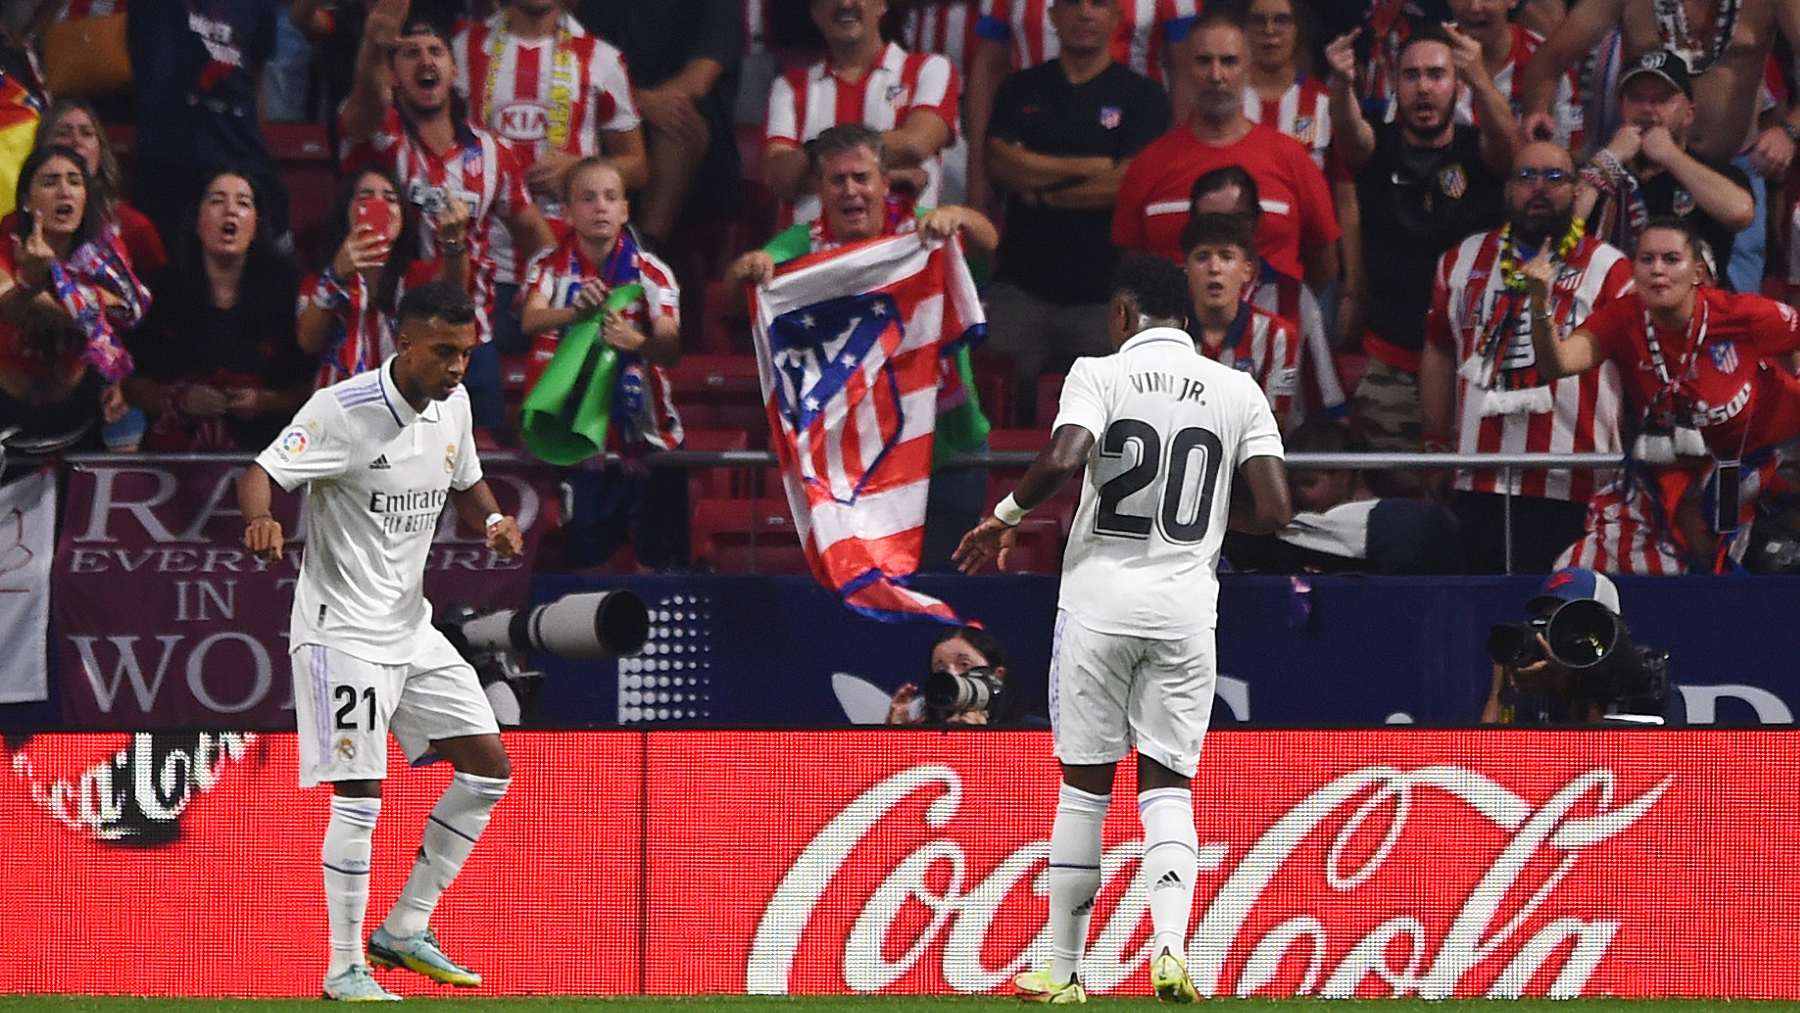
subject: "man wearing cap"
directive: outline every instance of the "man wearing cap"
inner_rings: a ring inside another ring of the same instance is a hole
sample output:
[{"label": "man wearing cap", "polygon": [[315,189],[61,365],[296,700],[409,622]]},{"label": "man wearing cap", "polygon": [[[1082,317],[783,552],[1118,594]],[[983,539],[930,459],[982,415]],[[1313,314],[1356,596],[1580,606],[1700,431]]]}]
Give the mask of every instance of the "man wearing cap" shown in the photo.
[{"label": "man wearing cap", "polygon": [[1704,242],[1712,276],[1722,282],[1736,233],[1751,225],[1756,211],[1747,175],[1728,162],[1701,158],[1690,149],[1689,140],[1697,116],[1688,62],[1673,52],[1657,49],[1638,58],[1621,75],[1619,82],[1621,125],[1605,148],[1600,149],[1581,171],[1583,186],[1576,205],[1577,214],[1587,220],[1589,233],[1622,249],[1631,250],[1646,221],[1653,217],[1670,216],[1685,219]]},{"label": "man wearing cap", "polygon": [[1591,600],[1603,605],[1616,618],[1622,618],[1618,589],[1607,576],[1582,567],[1566,567],[1552,573],[1525,607],[1526,624],[1535,639],[1537,660],[1524,664],[1493,663],[1492,687],[1480,718],[1480,723],[1533,725],[1592,722],[1605,717],[1605,701],[1593,699],[1583,692],[1579,675],[1550,657],[1550,645],[1545,638],[1544,625],[1556,610],[1570,601]]}]

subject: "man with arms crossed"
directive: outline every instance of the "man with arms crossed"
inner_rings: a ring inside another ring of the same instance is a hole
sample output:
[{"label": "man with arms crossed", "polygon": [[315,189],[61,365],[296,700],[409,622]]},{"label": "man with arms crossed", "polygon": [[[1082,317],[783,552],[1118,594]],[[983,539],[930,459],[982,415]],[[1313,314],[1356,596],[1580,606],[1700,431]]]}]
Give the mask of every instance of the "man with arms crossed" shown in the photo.
[{"label": "man with arms crossed", "polygon": [[386,920],[369,939],[369,958],[382,966],[404,967],[443,983],[472,988],[482,978],[446,957],[428,923],[437,901],[463,864],[508,786],[511,770],[490,705],[472,668],[434,627],[422,589],[428,550],[446,500],[468,525],[485,530],[489,549],[510,557],[523,549],[515,519],[501,514],[477,460],[468,397],[460,384],[478,341],[473,303],[465,292],[443,281],[409,290],[398,307],[397,353],[379,368],[316,392],[281,435],[246,470],[237,486],[247,548],[267,562],[281,559],[284,533],[270,512],[270,479],[289,492],[304,484],[310,491],[308,542],[295,592],[290,639],[302,788],[329,781],[335,788],[322,853],[331,956],[322,991],[327,998],[355,1001],[393,1000],[365,965],[361,932],[367,903],[372,833],[380,809],[389,729],[414,763],[429,755],[449,760],[457,772],[430,815],[411,875]]},{"label": "man with arms crossed", "polygon": [[[1100,884],[1102,836],[1116,762],[1138,748],[1138,805],[1145,836],[1140,878],[1150,895],[1152,987],[1164,1001],[1192,1002],[1198,999],[1184,962],[1196,871],[1197,837],[1189,788],[1210,716],[1215,680],[1216,565],[1226,529],[1269,534],[1287,525],[1291,512],[1278,426],[1255,378],[1198,354],[1183,324],[1190,296],[1183,270],[1159,257],[1128,253],[1119,267],[1108,312],[1114,355],[1077,359],[1065,382],[1051,440],[1013,491],[960,544],[955,559],[967,573],[1010,551],[1018,521],[1085,468],[1082,496],[1065,555],[1049,682],[1050,713],[1063,777],[1052,833],[1048,870],[1053,952],[1050,968],[1014,979],[1021,996],[1056,1003],[1086,1002],[1079,972],[1093,901]],[[1250,495],[1232,495],[1240,475]]]}]

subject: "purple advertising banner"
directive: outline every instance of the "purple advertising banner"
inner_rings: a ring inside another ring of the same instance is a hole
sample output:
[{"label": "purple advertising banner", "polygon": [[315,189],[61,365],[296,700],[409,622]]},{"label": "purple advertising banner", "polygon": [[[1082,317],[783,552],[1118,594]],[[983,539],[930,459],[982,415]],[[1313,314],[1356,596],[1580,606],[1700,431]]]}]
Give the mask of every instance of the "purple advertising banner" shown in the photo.
[{"label": "purple advertising banner", "polygon": [[[171,727],[264,730],[294,727],[287,643],[292,596],[304,548],[303,496],[276,494],[274,509],[289,540],[282,561],[264,565],[241,546],[242,517],[236,506],[235,486],[243,461],[121,462],[72,470],[52,578],[55,644],[65,719],[71,728],[146,730]],[[487,481],[504,511],[516,516],[525,535],[526,553],[508,561],[487,550],[481,537],[457,528],[452,509],[444,510],[427,564],[425,592],[439,611],[454,601],[481,609],[524,606],[529,600],[531,564],[556,502],[554,472],[529,462],[492,461],[484,464]]]}]

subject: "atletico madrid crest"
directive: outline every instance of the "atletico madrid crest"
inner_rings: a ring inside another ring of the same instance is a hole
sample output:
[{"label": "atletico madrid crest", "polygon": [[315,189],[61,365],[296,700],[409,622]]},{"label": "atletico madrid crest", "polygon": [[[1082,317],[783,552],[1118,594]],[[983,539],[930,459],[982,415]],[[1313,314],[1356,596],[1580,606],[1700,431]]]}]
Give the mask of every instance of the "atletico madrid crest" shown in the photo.
[{"label": "atletico madrid crest", "polygon": [[1106,131],[1115,129],[1122,123],[1122,108],[1118,106],[1102,106],[1099,112],[1099,123]]},{"label": "atletico madrid crest", "polygon": [[1709,345],[1708,349],[1714,365],[1719,372],[1726,374],[1736,373],[1739,363],[1734,341],[1724,341]]},{"label": "atletico madrid crest", "polygon": [[1453,200],[1459,199],[1466,193],[1468,182],[1466,173],[1460,164],[1455,164],[1442,169],[1438,175],[1438,184],[1445,196]]}]

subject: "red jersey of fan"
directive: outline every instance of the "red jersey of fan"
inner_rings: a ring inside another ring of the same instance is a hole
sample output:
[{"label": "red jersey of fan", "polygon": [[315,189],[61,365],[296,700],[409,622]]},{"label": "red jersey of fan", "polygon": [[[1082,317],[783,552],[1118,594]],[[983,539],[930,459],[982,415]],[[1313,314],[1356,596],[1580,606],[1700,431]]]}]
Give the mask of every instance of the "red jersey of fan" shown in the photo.
[{"label": "red jersey of fan", "polygon": [[1149,251],[1179,262],[1183,259],[1179,238],[1189,216],[1189,195],[1194,181],[1209,170],[1240,164],[1258,184],[1262,214],[1256,230],[1257,252],[1282,274],[1304,277],[1302,252],[1335,243],[1341,234],[1327,181],[1307,150],[1297,142],[1266,125],[1252,124],[1248,133],[1233,144],[1218,146],[1203,143],[1185,122],[1173,128],[1141,151],[1131,162],[1121,182],[1112,225],[1112,239],[1120,248]]},{"label": "red jersey of fan", "polygon": [[[1169,44],[1184,41],[1201,6],[1197,0],[1119,0],[1120,19],[1111,41],[1112,60],[1157,82],[1166,83],[1165,50]],[[1032,68],[1060,55],[1060,41],[1049,19],[1049,9],[1053,0],[984,0],[984,11],[976,31],[984,39],[1011,45],[1014,69]]]},{"label": "red jersey of fan", "polygon": [[[955,134],[958,122],[959,78],[947,58],[934,54],[910,53],[895,43],[888,43],[876,64],[854,82],[839,77],[828,60],[785,72],[771,84],[765,128],[765,145],[800,148],[831,126],[857,122],[882,132],[900,127],[914,111],[927,111],[939,117]],[[817,194],[804,194],[792,204],[783,203],[778,212],[779,226],[814,220],[821,213]],[[924,161],[928,184],[916,197],[922,205],[936,206],[943,175],[941,152]]]},{"label": "red jersey of fan", "polygon": [[[509,147],[483,128],[467,124],[459,125],[457,145],[444,152],[431,152],[405,124],[396,108],[390,106],[378,131],[362,142],[345,141],[342,162],[347,175],[372,165],[392,171],[402,187],[402,198],[421,204],[454,194],[470,208],[469,253],[471,268],[468,288],[476,307],[478,331],[484,343],[492,338],[490,317],[497,266],[491,250],[497,228],[529,206],[523,175]],[[421,258],[436,257],[436,240],[429,216],[421,216]]]},{"label": "red jersey of fan", "polygon": [[1699,289],[1688,328],[1670,333],[1650,325],[1639,293],[1631,293],[1596,312],[1581,327],[1596,336],[1608,359],[1617,363],[1632,411],[1660,423],[1671,421],[1695,425],[1715,456],[1725,461],[1800,436],[1800,383],[1772,358],[1800,350],[1800,314],[1785,304],[1752,294],[1734,294],[1711,288]]},{"label": "red jersey of fan", "polygon": [[[1619,453],[1622,395],[1618,368],[1613,363],[1545,385],[1538,373],[1526,315],[1527,296],[1507,289],[1499,266],[1502,232],[1497,230],[1471,235],[1440,257],[1425,329],[1426,341],[1449,349],[1457,366],[1455,436],[1459,453]],[[1549,305],[1556,337],[1563,338],[1600,308],[1624,296],[1632,287],[1631,265],[1620,250],[1587,236],[1570,253],[1553,286]],[[1594,471],[1533,469],[1512,472],[1512,494],[1587,502],[1597,485]],[[1456,488],[1487,493],[1504,490],[1497,471],[1482,470],[1458,473]]]}]

